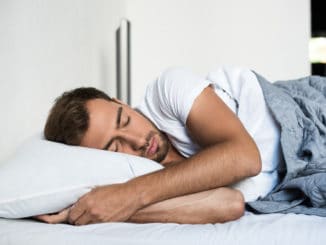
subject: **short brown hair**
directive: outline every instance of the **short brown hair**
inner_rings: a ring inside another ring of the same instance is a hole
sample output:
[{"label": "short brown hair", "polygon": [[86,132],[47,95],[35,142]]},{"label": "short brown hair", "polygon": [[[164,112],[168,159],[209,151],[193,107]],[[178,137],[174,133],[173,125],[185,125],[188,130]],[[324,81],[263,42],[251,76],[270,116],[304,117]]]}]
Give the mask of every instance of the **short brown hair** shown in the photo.
[{"label": "short brown hair", "polygon": [[112,98],[105,93],[95,88],[91,87],[82,87],[76,89],[65,92],[55,100],[55,102],[48,116],[44,129],[44,135],[47,140],[54,141],[71,145],[80,145],[83,136],[88,128],[89,124],[89,115],[86,106],[86,102],[92,99],[101,98],[112,102]]}]

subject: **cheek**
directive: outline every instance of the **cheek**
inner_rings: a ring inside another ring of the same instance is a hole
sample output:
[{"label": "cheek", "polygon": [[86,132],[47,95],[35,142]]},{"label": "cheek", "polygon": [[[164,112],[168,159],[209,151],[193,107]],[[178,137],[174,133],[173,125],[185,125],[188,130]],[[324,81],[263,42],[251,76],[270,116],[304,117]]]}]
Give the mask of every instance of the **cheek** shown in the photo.
[{"label": "cheek", "polygon": [[130,130],[136,130],[134,131],[139,133],[137,134],[147,137],[150,133],[151,132],[159,132],[159,131],[155,125],[148,119],[144,116],[138,113],[134,114],[130,114],[132,115],[131,125],[130,125],[132,129]]},{"label": "cheek", "polygon": [[126,144],[127,145],[123,145],[122,147],[122,151],[120,152],[132,155],[137,155],[135,151],[130,147]]},{"label": "cheek", "polygon": [[[143,132],[144,132],[146,136],[150,130],[151,131],[155,128],[149,120],[139,116],[140,117],[135,118],[134,123],[134,127],[138,130],[136,131]],[[146,131],[147,133],[147,134],[145,133]]]}]

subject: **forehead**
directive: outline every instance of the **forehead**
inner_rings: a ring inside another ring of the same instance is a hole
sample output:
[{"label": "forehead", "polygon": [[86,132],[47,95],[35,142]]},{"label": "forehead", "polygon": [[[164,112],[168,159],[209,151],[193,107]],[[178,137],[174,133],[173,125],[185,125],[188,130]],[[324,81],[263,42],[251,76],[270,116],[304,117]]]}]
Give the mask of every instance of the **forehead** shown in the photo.
[{"label": "forehead", "polygon": [[81,142],[81,145],[84,146],[101,149],[105,143],[107,136],[114,128],[116,124],[116,118],[118,109],[121,105],[112,101],[108,101],[103,99],[92,99],[87,102],[86,106],[89,116],[89,126]]},{"label": "forehead", "polygon": [[119,104],[112,101],[110,101],[103,99],[93,99],[86,102],[86,107],[88,111],[90,117],[102,116],[103,114],[113,112],[118,108]]}]

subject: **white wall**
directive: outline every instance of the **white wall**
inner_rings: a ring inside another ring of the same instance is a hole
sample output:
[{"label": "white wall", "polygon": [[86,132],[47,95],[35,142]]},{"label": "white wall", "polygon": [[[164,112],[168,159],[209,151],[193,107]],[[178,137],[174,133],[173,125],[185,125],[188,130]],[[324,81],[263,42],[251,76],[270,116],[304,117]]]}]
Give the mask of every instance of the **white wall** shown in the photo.
[{"label": "white wall", "polygon": [[271,79],[284,79],[297,77],[309,74],[310,70],[308,60],[309,18],[309,0],[148,0],[0,0],[0,109],[1,115],[0,160],[4,158],[25,138],[42,130],[49,109],[54,99],[65,90],[81,86],[95,86],[115,96],[115,31],[122,16],[128,17],[131,21],[132,33],[132,104],[136,106],[140,101],[147,83],[154,78],[166,67],[176,65],[185,66],[204,74],[218,64],[237,64],[244,65],[256,70]]},{"label": "white wall", "polygon": [[54,99],[64,91],[70,89],[81,86],[94,86],[115,93],[115,45],[114,32],[125,9],[123,0],[49,0],[45,1],[37,0],[0,0],[0,110],[1,114],[0,127],[1,131],[0,144],[0,160],[4,158],[25,138],[43,129],[46,117]]},{"label": "white wall", "polygon": [[185,66],[203,74],[218,65],[224,64],[241,65],[253,69],[271,79],[288,79],[308,75],[310,71],[308,56],[308,42],[310,35],[310,0],[172,0],[127,0],[127,15],[131,22],[132,30],[132,79],[133,89],[132,104],[136,106],[140,101],[147,83],[158,75],[161,70],[169,66]]}]

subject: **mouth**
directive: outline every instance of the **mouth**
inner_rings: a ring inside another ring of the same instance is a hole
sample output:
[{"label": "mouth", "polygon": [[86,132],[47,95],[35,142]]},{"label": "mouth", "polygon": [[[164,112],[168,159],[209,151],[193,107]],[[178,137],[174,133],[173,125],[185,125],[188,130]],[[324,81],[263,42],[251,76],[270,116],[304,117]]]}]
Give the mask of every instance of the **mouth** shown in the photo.
[{"label": "mouth", "polygon": [[149,156],[151,156],[155,154],[158,148],[158,143],[156,138],[155,137],[154,135],[150,140],[149,145],[146,151],[146,155]]}]

